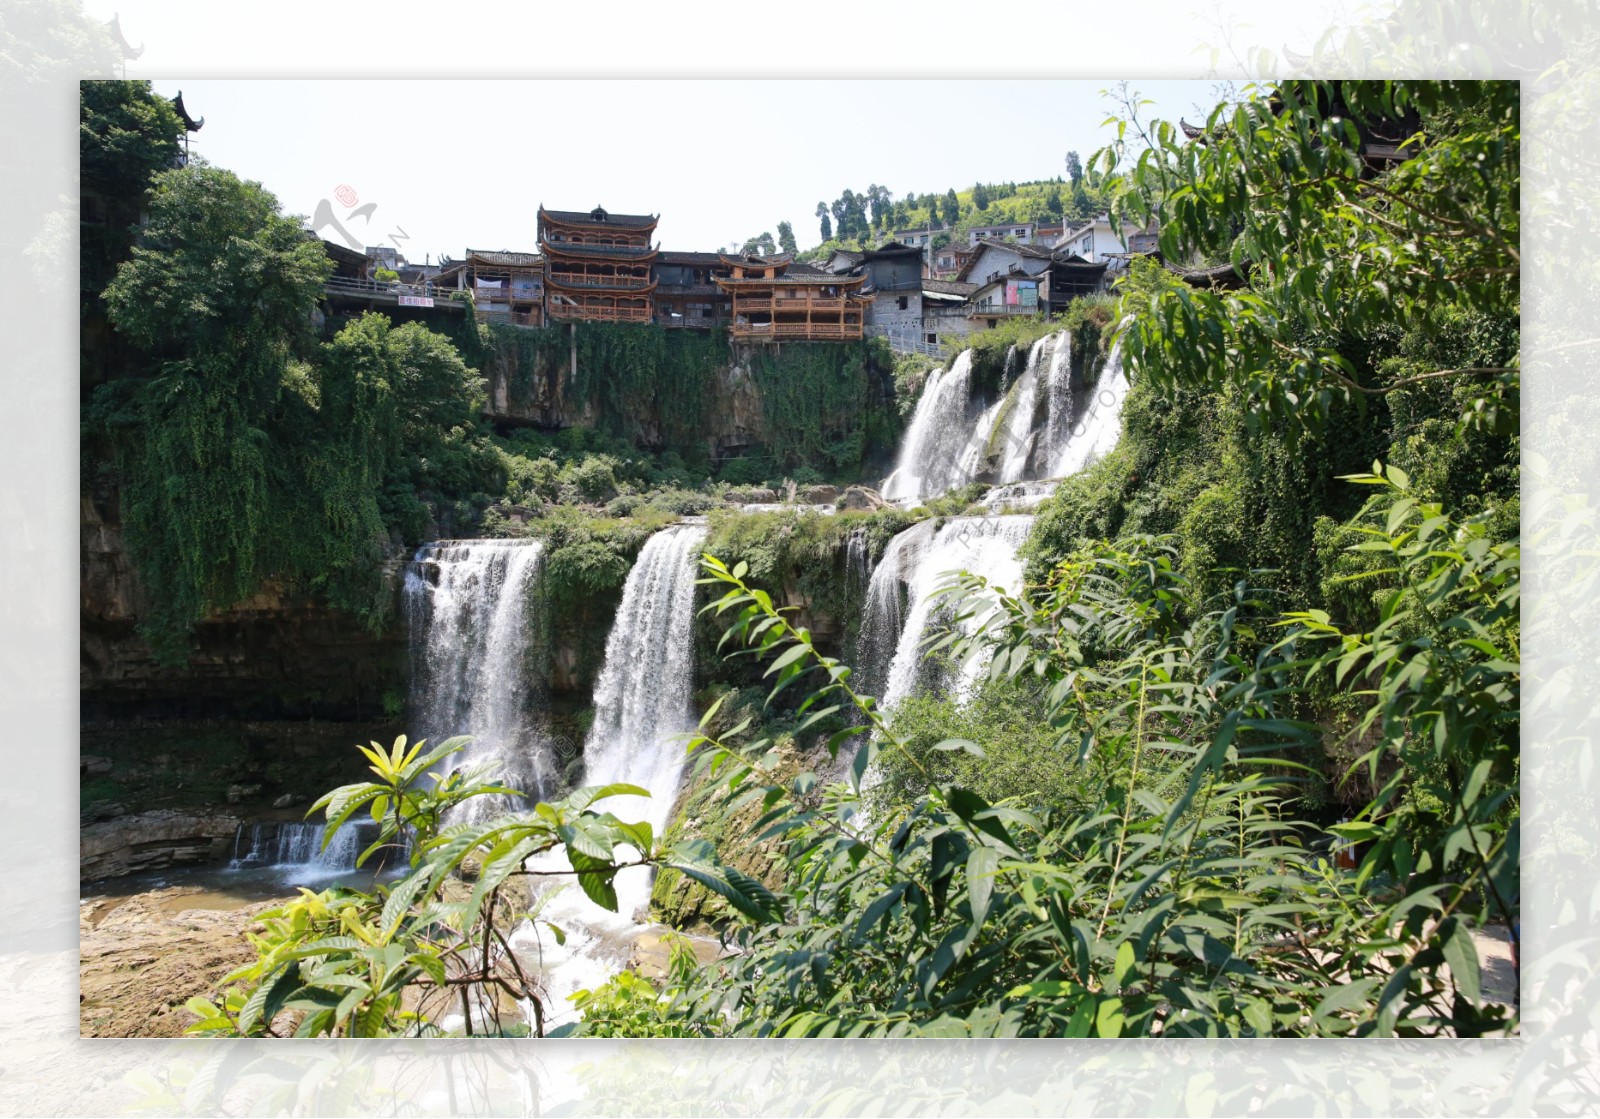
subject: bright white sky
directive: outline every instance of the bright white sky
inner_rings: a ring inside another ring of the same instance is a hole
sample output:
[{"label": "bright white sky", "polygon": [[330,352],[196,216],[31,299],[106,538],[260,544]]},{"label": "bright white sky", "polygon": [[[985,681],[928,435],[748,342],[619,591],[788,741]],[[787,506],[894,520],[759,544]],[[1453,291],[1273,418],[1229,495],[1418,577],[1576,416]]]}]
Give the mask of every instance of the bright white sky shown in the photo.
[{"label": "bright white sky", "polygon": [[[310,216],[325,198],[340,219],[351,212],[334,194],[344,184],[374,210],[344,226],[359,240],[378,245],[403,230],[402,251],[412,261],[462,255],[465,248],[534,250],[536,207],[587,210],[598,204],[616,212],[661,214],[658,241],[671,250],[712,250],[791,221],[802,248],[819,240],[816,203],[879,182],[899,196],[987,182],[1038,180],[1064,174],[1064,153],[1076,149],[1084,159],[1112,139],[1105,80],[1027,81],[381,81],[156,79],[155,88],[169,96],[182,89],[187,109],[206,124],[192,139],[196,153],[276,192],[286,211]],[[1157,103],[1154,115],[1193,118],[1215,100],[1211,81],[1133,81],[1130,86]]]}]

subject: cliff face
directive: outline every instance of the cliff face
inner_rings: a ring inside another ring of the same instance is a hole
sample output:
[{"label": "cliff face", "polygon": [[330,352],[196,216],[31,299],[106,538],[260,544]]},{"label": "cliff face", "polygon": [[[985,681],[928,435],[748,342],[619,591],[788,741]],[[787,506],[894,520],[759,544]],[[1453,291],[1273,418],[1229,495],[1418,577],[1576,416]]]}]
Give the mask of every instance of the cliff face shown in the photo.
[{"label": "cliff face", "polygon": [[[237,719],[370,719],[382,712],[386,696],[403,698],[405,687],[405,637],[398,621],[377,634],[366,629],[351,616],[303,598],[288,598],[271,589],[195,627],[187,664],[159,664],[136,631],[140,602],[139,583],[123,549],[114,497],[98,493],[81,501],[81,578],[80,683],[81,713],[85,721],[126,718]],[[398,583],[398,563],[391,565],[392,582]]]},{"label": "cliff face", "polygon": [[[506,346],[495,346],[486,351],[481,368],[487,383],[486,416],[495,423],[534,425],[545,429],[598,425],[601,418],[593,404],[580,399],[575,387],[581,374],[575,349],[528,351]],[[712,376],[698,435],[717,459],[769,441],[761,394],[752,370],[753,348],[730,343],[727,362]],[[626,435],[640,447],[662,447],[667,441],[660,416],[642,408],[629,414],[633,429]]]}]

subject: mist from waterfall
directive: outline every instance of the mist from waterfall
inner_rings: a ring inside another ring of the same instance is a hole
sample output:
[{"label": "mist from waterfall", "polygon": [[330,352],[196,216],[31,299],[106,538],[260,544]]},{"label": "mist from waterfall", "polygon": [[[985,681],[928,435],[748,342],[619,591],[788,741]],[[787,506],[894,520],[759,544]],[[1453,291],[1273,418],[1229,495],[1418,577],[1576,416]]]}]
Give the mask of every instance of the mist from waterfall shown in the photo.
[{"label": "mist from waterfall", "polygon": [[[552,793],[561,781],[544,720],[543,698],[536,684],[543,666],[529,663],[540,619],[543,544],[532,540],[441,541],[420,547],[406,570],[403,601],[411,656],[411,706],[416,734],[434,745],[461,733],[474,737],[462,755],[446,764],[493,763],[500,781],[535,798]],[[502,798],[483,797],[461,806],[466,819],[481,818],[506,808]]]}]

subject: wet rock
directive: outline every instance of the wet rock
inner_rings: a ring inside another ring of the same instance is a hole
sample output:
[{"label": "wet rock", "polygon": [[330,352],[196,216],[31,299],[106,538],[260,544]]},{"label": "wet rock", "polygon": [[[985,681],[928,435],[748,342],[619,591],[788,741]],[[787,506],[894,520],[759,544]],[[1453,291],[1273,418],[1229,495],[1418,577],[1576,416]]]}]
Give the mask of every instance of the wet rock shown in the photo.
[{"label": "wet rock", "polygon": [[262,788],[261,784],[234,784],[229,786],[225,794],[226,803],[230,805],[236,805],[261,793]]},{"label": "wet rock", "polygon": [[197,814],[175,810],[156,810],[91,824],[80,831],[80,880],[93,881],[172,866],[220,861],[230,852],[240,821],[234,816]]},{"label": "wet rock", "polygon": [[235,909],[217,909],[193,887],[174,887],[126,898],[97,898],[80,906],[80,1034],[85,1037],[178,1037],[196,1017],[183,1006],[189,997],[214,994],[222,976],[254,957],[254,949],[243,934],[259,926],[258,915],[282,902],[271,900],[244,904]]},{"label": "wet rock", "polygon": [[885,508],[888,504],[876,490],[861,486],[849,486],[837,500],[836,507],[841,510],[858,510],[867,511]]},{"label": "wet rock", "polygon": [[293,793],[285,793],[274,800],[272,803],[273,808],[278,809],[282,809],[287,808],[294,804],[296,799]]},{"label": "wet rock", "polygon": [[80,776],[97,776],[110,773],[112,769],[112,762],[110,758],[97,755],[80,755]]},{"label": "wet rock", "polygon": [[104,800],[98,800],[91,803],[82,815],[85,821],[92,822],[114,819],[126,815],[126,807],[119,802]]},{"label": "wet rock", "polygon": [[836,486],[828,485],[816,485],[805,488],[801,493],[802,500],[811,504],[833,504],[840,498],[840,491]]}]

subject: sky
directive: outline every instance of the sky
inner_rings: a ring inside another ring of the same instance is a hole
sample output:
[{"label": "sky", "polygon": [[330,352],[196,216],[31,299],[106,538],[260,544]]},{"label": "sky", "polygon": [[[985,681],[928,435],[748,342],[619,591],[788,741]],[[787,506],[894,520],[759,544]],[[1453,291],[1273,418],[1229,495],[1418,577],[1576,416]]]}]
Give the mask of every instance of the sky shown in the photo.
[{"label": "sky", "polygon": [[[791,222],[801,248],[820,241],[816,204],[878,182],[898,197],[987,182],[1030,181],[1065,175],[1065,152],[1076,149],[1084,160],[1115,137],[1102,123],[1116,108],[1102,93],[1116,84],[1106,80],[646,80],[405,81],[152,78],[156,90],[170,96],[182,90],[187,110],[206,124],[190,139],[195,153],[275,192],[286,212],[311,217],[322,204],[354,239],[368,245],[392,244],[414,263],[475,249],[536,250],[536,207],[660,214],[657,240],[668,250],[714,250]],[[1132,80],[1129,87],[1156,104],[1142,111],[1167,119],[1198,119],[1217,100],[1214,81]]]}]

